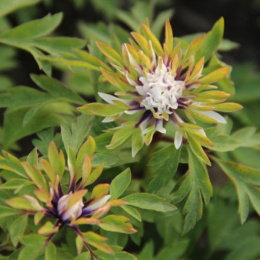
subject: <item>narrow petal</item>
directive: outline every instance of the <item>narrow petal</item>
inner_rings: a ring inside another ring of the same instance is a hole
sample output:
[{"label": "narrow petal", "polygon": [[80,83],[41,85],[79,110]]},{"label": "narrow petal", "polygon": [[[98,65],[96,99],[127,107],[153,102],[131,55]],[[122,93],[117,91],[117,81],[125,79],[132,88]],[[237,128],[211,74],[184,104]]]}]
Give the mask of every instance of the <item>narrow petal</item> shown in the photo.
[{"label": "narrow petal", "polygon": [[111,196],[112,195],[107,195],[105,196],[99,200],[95,202],[89,206],[84,209],[84,210],[93,211],[103,206],[104,206]]},{"label": "narrow petal", "polygon": [[107,123],[112,122],[116,120],[116,118],[112,117],[105,117],[102,121],[102,123]]},{"label": "narrow petal", "polygon": [[159,120],[157,120],[156,125],[156,130],[161,133],[166,133],[166,130],[163,126],[163,120],[161,119]]},{"label": "narrow petal", "polygon": [[218,113],[214,111],[199,111],[199,113],[200,113],[211,118],[215,120],[219,123],[223,123],[223,124],[227,123],[226,119],[221,115]]},{"label": "narrow petal", "polygon": [[112,95],[100,92],[98,92],[98,95],[104,100],[108,103],[110,104],[114,104],[114,102],[112,101],[116,100],[122,102],[126,104],[128,103],[126,100],[120,99]]},{"label": "narrow petal", "polygon": [[175,134],[174,144],[176,149],[179,149],[182,143],[183,135],[181,132],[182,131],[177,130]]}]

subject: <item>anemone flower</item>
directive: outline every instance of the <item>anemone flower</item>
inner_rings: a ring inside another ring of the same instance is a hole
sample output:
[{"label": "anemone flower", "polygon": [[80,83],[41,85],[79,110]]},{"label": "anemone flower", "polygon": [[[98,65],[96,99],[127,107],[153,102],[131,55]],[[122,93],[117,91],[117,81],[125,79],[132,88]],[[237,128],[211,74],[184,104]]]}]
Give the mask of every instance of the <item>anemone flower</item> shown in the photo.
[{"label": "anemone flower", "polygon": [[[191,145],[192,150],[199,149],[203,152],[201,145],[212,146],[212,142],[208,139],[203,128],[199,126],[197,121],[211,124],[226,123],[225,119],[219,112],[231,112],[241,109],[241,106],[235,103],[224,103],[230,94],[218,89],[217,83],[228,78],[231,68],[222,64],[215,66],[206,66],[209,57],[205,57],[205,49],[210,48],[209,36],[204,34],[193,40],[189,45],[183,40],[178,39],[174,40],[171,26],[168,19],[165,25],[165,40],[163,45],[152,32],[147,23],[140,26],[140,32],[132,32],[130,42],[122,45],[122,53],[120,54],[112,48],[102,43],[97,43],[98,48],[109,60],[111,65],[110,69],[101,68],[102,78],[108,81],[120,90],[112,95],[99,92],[100,97],[109,104],[91,103],[79,108],[80,112],[105,116],[104,122],[110,122],[119,119],[122,123],[122,116],[126,120],[117,128],[110,145],[106,147],[112,149],[120,145],[132,135],[132,151],[133,157],[141,149],[144,143],[148,145],[152,142],[155,132],[166,134],[165,123],[171,122],[175,132],[174,140],[175,148],[179,149],[184,139]],[[206,156],[201,157],[209,165],[209,161]],[[223,18],[217,23],[223,27]]]}]

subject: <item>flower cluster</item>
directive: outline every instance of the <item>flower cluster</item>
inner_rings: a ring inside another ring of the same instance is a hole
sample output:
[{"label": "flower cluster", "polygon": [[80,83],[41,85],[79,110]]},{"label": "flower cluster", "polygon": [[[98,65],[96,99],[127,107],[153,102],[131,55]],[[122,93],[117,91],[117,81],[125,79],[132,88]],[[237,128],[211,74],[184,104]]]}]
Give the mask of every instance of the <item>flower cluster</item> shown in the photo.
[{"label": "flower cluster", "polygon": [[[108,105],[97,103],[88,104],[78,109],[84,113],[90,113],[105,117],[104,122],[108,122],[116,120],[124,115],[140,114],[139,119],[134,123],[123,123],[119,129],[114,135],[108,148],[114,148],[131,136],[138,136],[136,129],[140,127],[139,137],[133,137],[133,144],[139,142],[137,146],[133,148],[133,157],[143,144],[149,145],[153,139],[154,132],[166,133],[165,123],[171,120],[175,133],[174,143],[177,150],[181,145],[184,138],[191,144],[191,148],[200,147],[201,153],[204,154],[201,145],[212,146],[212,142],[208,139],[202,127],[198,125],[198,121],[211,124],[226,123],[225,118],[216,111],[225,112],[231,112],[241,109],[240,105],[231,102],[225,103],[226,99],[231,95],[218,89],[217,83],[229,76],[230,66],[224,66],[217,68],[205,68],[206,59],[203,54],[204,43],[207,35],[203,34],[185,46],[181,40],[174,40],[171,26],[168,19],[165,25],[165,41],[162,46],[147,24],[141,24],[140,33],[132,31],[130,42],[122,45],[122,56],[112,48],[102,43],[97,43],[98,48],[109,60],[112,66],[116,70],[101,68],[102,78],[108,81],[120,90],[114,94],[99,93],[102,99],[106,101]],[[127,130],[128,134],[118,134],[123,129]],[[207,157],[203,155],[202,160],[209,164]],[[218,22],[223,24],[223,19]]]},{"label": "flower cluster", "polygon": [[[96,225],[105,230],[125,233],[130,234],[136,232],[132,225],[128,222],[129,219],[123,216],[110,214],[104,217],[111,207],[126,205],[127,203],[119,199],[111,199],[109,194],[110,184],[98,184],[89,193],[85,186],[93,184],[101,174],[103,170],[103,164],[98,166],[93,171],[91,162],[95,149],[95,140],[91,137],[83,144],[76,155],[73,150],[69,148],[68,159],[69,181],[64,172],[66,171],[65,158],[61,150],[59,153],[53,141],[50,145],[48,152],[48,159],[40,158],[39,168],[38,165],[38,159],[32,164],[28,162],[21,162],[17,159],[6,152],[4,157],[0,158],[2,162],[1,168],[5,168],[20,175],[27,184],[34,185],[34,196],[26,194],[26,195],[11,198],[5,202],[10,206],[21,211],[21,214],[33,215],[35,224],[38,225],[41,220],[51,218],[44,225],[39,228],[38,233],[47,237],[46,242],[47,245],[54,235],[64,226],[68,226],[76,233],[77,237],[76,242],[79,254],[84,246],[90,253],[92,257],[97,258],[91,247],[91,245],[106,253],[113,254],[113,250],[109,245],[104,242],[105,238],[91,231],[85,232],[80,231],[79,225]],[[17,166],[12,168],[10,166],[10,161]]]}]

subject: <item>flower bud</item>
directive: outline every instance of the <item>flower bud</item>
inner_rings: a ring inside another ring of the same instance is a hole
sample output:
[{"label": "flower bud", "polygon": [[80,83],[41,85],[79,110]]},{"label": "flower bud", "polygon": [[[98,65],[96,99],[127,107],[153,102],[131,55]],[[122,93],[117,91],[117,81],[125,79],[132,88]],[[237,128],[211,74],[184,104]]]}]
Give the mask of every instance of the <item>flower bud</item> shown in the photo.
[{"label": "flower bud", "polygon": [[67,205],[70,203],[68,203],[71,198],[74,195],[71,193],[67,194],[69,195],[65,195],[60,198],[58,202],[58,211],[59,215],[63,221],[71,220],[71,218],[76,219],[81,215],[83,206],[84,206],[82,199],[79,200],[70,207]]}]

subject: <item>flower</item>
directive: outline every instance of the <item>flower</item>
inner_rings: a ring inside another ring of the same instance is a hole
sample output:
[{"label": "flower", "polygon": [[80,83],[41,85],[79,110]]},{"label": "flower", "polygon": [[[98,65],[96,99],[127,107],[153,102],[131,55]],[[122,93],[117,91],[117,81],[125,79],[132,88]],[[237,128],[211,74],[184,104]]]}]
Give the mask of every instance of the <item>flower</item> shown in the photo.
[{"label": "flower", "polygon": [[[87,141],[83,144],[76,155],[73,150],[69,147],[68,158],[69,179],[66,186],[61,180],[67,180],[64,176],[65,168],[65,160],[62,150],[59,153],[53,141],[50,145],[48,152],[48,160],[41,158],[40,163],[42,170],[35,165],[32,165],[28,162],[19,162],[19,160],[6,153],[6,158],[11,158],[19,165],[20,169],[24,169],[23,177],[28,179],[30,184],[33,184],[35,188],[34,192],[35,196],[29,195],[24,195],[20,197],[13,197],[6,201],[9,206],[22,211],[22,214],[34,215],[34,221],[37,226],[42,219],[49,218],[54,219],[54,222],[47,221],[38,231],[39,234],[48,236],[46,240],[46,246],[54,235],[64,226],[71,228],[77,235],[77,239],[81,241],[77,246],[79,254],[84,246],[89,251],[92,257],[97,258],[90,245],[95,247],[96,242],[100,240],[100,244],[97,249],[110,254],[114,253],[113,249],[103,241],[107,239],[93,232],[82,232],[79,228],[80,225],[96,225],[109,231],[113,231],[131,234],[136,232],[128,218],[118,215],[110,215],[103,217],[111,208],[128,204],[120,199],[114,199],[110,200],[110,185],[105,183],[99,184],[94,187],[90,193],[85,187],[95,182],[102,172],[104,164],[101,164],[92,171],[91,158],[94,152],[95,142],[93,138],[89,137]],[[91,242],[94,236],[95,241]]]},{"label": "flower", "polygon": [[[102,43],[97,43],[98,48],[108,59],[112,67],[108,68],[104,66],[100,69],[103,74],[101,78],[108,81],[120,90],[113,95],[99,92],[100,97],[110,104],[91,103],[79,108],[80,112],[105,116],[104,122],[110,122],[122,118],[126,118],[127,123],[123,123],[116,131],[108,148],[112,149],[118,146],[132,135],[133,157],[142,147],[143,143],[149,145],[153,139],[155,132],[166,134],[165,123],[170,121],[175,131],[174,142],[176,149],[180,148],[184,137],[194,150],[196,145],[213,146],[212,142],[208,139],[202,127],[198,125],[198,121],[211,124],[226,123],[225,117],[215,111],[230,112],[242,109],[240,105],[231,102],[224,103],[230,94],[218,89],[216,84],[222,80],[227,80],[231,68],[219,62],[213,66],[205,65],[209,58],[204,48],[210,48],[207,38],[204,33],[189,44],[181,40],[174,40],[171,26],[168,19],[165,25],[165,40],[162,46],[147,24],[140,25],[140,33],[132,31],[130,42],[122,45],[122,54]],[[129,119],[123,115],[139,114],[139,120],[134,123],[129,123]],[[204,155],[200,158],[209,164],[209,159]],[[219,19],[218,26],[223,27],[223,19]],[[122,129],[128,130],[128,134],[123,137]],[[136,129],[140,127],[138,135]]]}]

